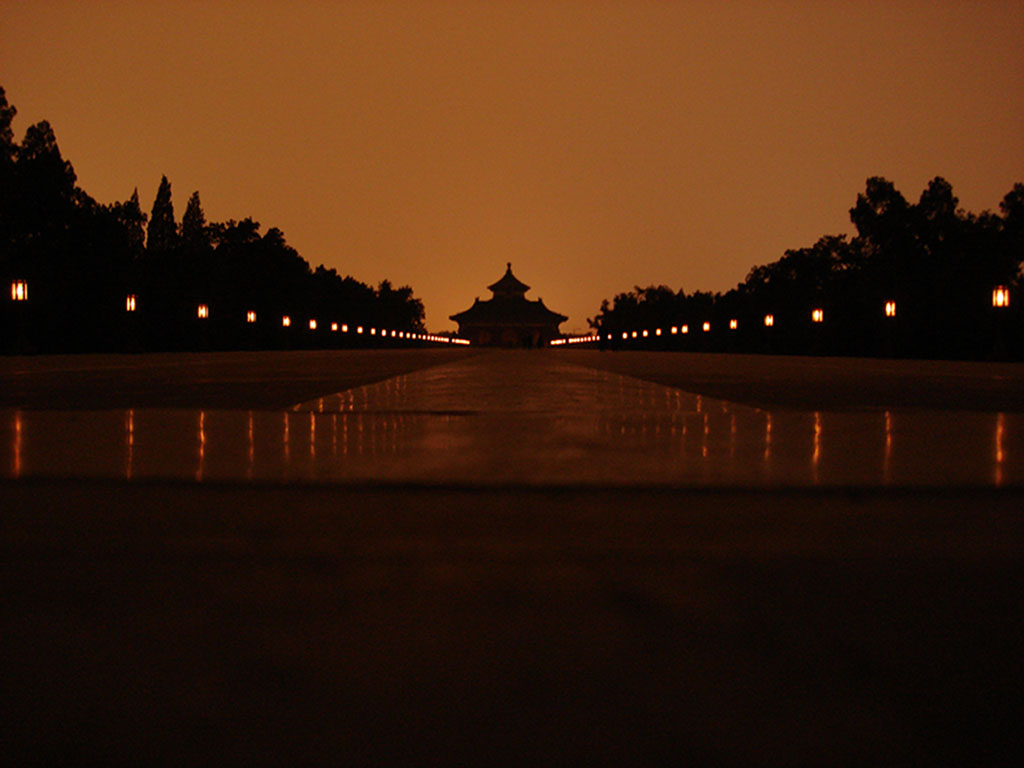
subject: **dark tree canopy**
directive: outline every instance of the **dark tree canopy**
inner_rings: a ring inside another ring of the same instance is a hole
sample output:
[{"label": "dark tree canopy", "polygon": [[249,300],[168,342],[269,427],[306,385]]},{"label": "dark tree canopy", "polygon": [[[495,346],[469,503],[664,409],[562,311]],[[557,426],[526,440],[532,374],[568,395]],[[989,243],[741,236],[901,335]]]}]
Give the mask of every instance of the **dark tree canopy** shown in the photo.
[{"label": "dark tree canopy", "polygon": [[[664,286],[635,289],[605,302],[590,324],[615,340],[624,331],[708,323],[723,329],[733,320],[745,333],[690,337],[688,343],[695,347],[848,354],[895,354],[942,357],[982,357],[994,354],[1024,356],[1020,300],[1005,311],[993,313],[992,292],[995,286],[1024,287],[1021,268],[1024,261],[1024,184],[1016,184],[1000,205],[1000,213],[969,214],[960,209],[951,184],[940,176],[931,180],[913,205],[886,178],[871,177],[849,213],[857,236],[825,236],[809,247],[787,250],[779,260],[752,268],[744,282],[723,295],[673,293]],[[812,325],[811,310],[825,307],[830,322]],[[882,310],[889,301],[897,308],[895,317],[887,319]],[[771,331],[765,330],[764,317],[770,313],[775,321]]]},{"label": "dark tree canopy", "polygon": [[[0,87],[0,280],[28,280],[31,298],[26,306],[0,305],[0,338],[6,351],[221,348],[323,345],[340,342],[310,335],[281,335],[283,315],[319,319],[329,329],[332,323],[422,330],[423,306],[408,287],[393,289],[385,279],[378,290],[321,266],[314,271],[277,228],[262,229],[252,218],[208,223],[197,191],[190,196],[179,228],[175,218],[170,180],[162,177],[149,217],[142,211],[137,190],[125,201],[100,206],[78,186],[73,166],[62,157],[52,127],[44,121],[30,127],[20,145],[14,139],[12,121],[16,113]],[[209,323],[197,324],[197,306],[206,304]],[[128,313],[128,297],[135,297],[134,312]],[[255,313],[260,323],[248,324],[249,313]],[[369,333],[358,341],[369,343]]]}]

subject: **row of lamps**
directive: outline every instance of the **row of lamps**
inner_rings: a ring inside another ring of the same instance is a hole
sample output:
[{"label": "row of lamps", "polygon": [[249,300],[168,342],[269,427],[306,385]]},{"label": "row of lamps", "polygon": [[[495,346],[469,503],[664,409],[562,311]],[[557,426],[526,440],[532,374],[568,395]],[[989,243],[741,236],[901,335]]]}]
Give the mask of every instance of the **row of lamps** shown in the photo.
[{"label": "row of lamps", "polygon": [[[993,289],[992,296],[992,306],[996,308],[1007,308],[1010,304],[1010,292],[1008,286],[998,286]],[[599,334],[592,333],[584,336],[568,337],[553,340],[549,343],[553,346],[578,343],[597,342],[601,340]],[[652,334],[647,330],[640,331],[621,331],[622,340],[641,338],[647,338]],[[816,307],[811,310],[811,319],[814,324],[823,323],[825,317],[824,308]],[[890,300],[884,303],[884,315],[889,318],[896,318],[896,301]],[[690,326],[685,324],[670,327],[669,331],[671,335],[681,334],[686,335],[690,332]],[[763,323],[765,327],[773,327],[775,323],[775,318],[773,314],[769,313],[763,316]],[[729,320],[729,330],[738,330],[738,321],[735,317]],[[711,331],[711,325],[710,321],[704,321],[701,326],[701,330],[706,333]],[[656,328],[653,336],[662,336],[664,331],[660,328]],[[605,338],[609,341],[613,339],[613,333],[607,333]]]},{"label": "row of lamps", "polygon": [[[461,345],[470,345],[469,340],[458,338],[414,332],[369,328],[368,335],[389,338]],[[11,301],[23,302],[28,300],[28,282],[24,280],[14,280],[11,285]],[[131,313],[137,311],[138,299],[136,294],[127,294],[125,302],[125,311]],[[209,305],[202,303],[196,306],[196,315],[198,319],[208,319],[210,315]],[[330,332],[350,333],[350,328],[348,324],[332,322],[330,326]],[[246,312],[246,323],[253,324],[257,322],[257,314],[253,309]],[[290,315],[282,315],[281,326],[287,328],[293,324]],[[308,324],[309,330],[316,330],[319,322],[315,319],[309,319]],[[357,335],[361,335],[368,330],[360,325],[353,329]]]}]

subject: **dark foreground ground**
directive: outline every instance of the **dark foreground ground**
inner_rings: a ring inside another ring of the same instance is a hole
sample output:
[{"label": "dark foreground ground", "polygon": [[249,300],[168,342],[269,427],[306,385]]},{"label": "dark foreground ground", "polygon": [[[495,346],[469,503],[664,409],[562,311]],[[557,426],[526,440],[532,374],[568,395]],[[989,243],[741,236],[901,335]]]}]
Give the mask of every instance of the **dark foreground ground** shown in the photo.
[{"label": "dark foreground ground", "polygon": [[3,508],[3,751],[8,764],[296,764],[659,765],[689,763],[737,764],[1002,764],[1020,745],[1022,493],[1015,492],[774,492],[413,488],[255,488],[72,482],[0,485]]},{"label": "dark foreground ground", "polygon": [[[8,765],[292,765],[656,765],[1011,764],[1020,741],[1024,494],[1021,488],[658,489],[589,487],[295,486],[22,479],[0,481],[0,759]],[[116,382],[130,381],[134,399],[167,390],[165,379],[180,382],[191,404],[260,407],[259,365],[279,379],[268,402],[295,403],[315,388],[428,364],[435,358],[326,358],[319,363],[296,352],[294,358],[181,360],[160,376],[97,370],[81,357],[79,386],[70,386],[66,359],[35,359],[35,382],[81,408],[126,401]],[[938,391],[951,408],[984,390],[1012,404],[1016,381],[993,386],[989,370],[967,366],[957,370],[964,387],[951,387],[950,371],[890,378],[890,393]],[[701,368],[697,357],[649,354],[631,362],[639,374],[724,382],[725,355]],[[863,366],[830,367],[847,407],[873,406],[854,397]],[[777,382],[787,361],[744,361],[748,379]],[[601,365],[627,365],[628,357],[605,355]],[[195,365],[217,373],[196,384]],[[809,368],[790,383],[805,387]]]}]

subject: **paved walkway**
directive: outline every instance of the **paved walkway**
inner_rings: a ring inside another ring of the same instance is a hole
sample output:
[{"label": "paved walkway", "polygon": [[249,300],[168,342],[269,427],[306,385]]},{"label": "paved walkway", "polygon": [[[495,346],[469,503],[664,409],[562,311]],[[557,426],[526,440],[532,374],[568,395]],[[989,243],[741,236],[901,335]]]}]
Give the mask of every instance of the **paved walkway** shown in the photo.
[{"label": "paved walkway", "polygon": [[[150,395],[184,380],[183,408],[123,408],[126,393],[96,391],[99,373],[84,369],[85,388],[66,387],[75,410],[0,410],[0,764],[225,765],[670,765],[997,764],[1023,748],[1019,725],[1024,540],[1021,413],[1016,411],[754,408],[579,365],[574,354],[484,353],[425,368],[399,356],[386,363],[406,370],[380,381],[380,356],[367,356],[374,369],[331,372],[354,357],[318,356],[320,372],[293,391],[282,371],[271,398],[317,386],[318,397],[280,409],[259,409],[258,379],[219,358],[198,363],[240,383],[228,399],[220,377],[200,387],[177,369],[155,379]],[[358,386],[320,397],[326,382],[367,377]],[[662,368],[685,364],[687,355],[652,361]]]},{"label": "paved walkway", "polygon": [[89,411],[0,410],[0,444],[8,456],[1,470],[9,477],[75,477],[238,481],[435,483],[476,485],[734,487],[1006,486],[1024,482],[1024,414],[910,409],[854,411],[764,410],[574,364],[571,357],[510,352],[485,354],[405,374],[292,406],[287,411],[182,409],[124,409]]}]

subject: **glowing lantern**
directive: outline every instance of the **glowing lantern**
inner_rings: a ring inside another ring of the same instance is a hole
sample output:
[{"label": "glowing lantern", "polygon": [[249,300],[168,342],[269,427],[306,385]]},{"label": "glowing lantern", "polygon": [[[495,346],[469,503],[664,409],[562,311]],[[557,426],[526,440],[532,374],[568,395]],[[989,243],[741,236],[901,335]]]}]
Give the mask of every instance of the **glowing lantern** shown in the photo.
[{"label": "glowing lantern", "polygon": [[246,313],[246,323],[256,323],[256,311],[251,310]]},{"label": "glowing lantern", "polygon": [[339,326],[337,322],[332,322],[331,326],[331,330],[332,332],[336,332],[339,330]]},{"label": "glowing lantern", "polygon": [[291,323],[291,317],[286,315],[282,317],[282,326],[285,327],[290,327]]},{"label": "glowing lantern", "polygon": [[136,295],[130,293],[126,298],[126,312],[132,312],[136,311]]},{"label": "glowing lantern", "polygon": [[316,330],[317,326],[317,321],[314,319],[310,319],[308,324],[310,330]]},{"label": "glowing lantern", "polygon": [[736,330],[738,327],[738,323],[737,319],[730,319],[729,326],[730,330]]},{"label": "glowing lantern", "polygon": [[209,317],[209,310],[208,305],[204,304],[199,304],[197,307],[197,317],[201,319],[205,319]]},{"label": "glowing lantern", "polygon": [[636,331],[633,331],[631,334],[632,338],[637,338],[638,335]]},{"label": "glowing lantern", "polygon": [[764,325],[767,327],[772,327],[774,324],[774,314],[766,314],[764,317]]},{"label": "glowing lantern", "polygon": [[884,306],[885,316],[888,317],[895,317],[896,313],[896,301],[887,301]]},{"label": "glowing lantern", "polygon": [[703,324],[702,328],[703,332],[709,332],[711,328],[711,326],[710,322],[705,321]]},{"label": "glowing lantern", "polygon": [[362,334],[364,330],[362,326],[358,326],[356,330],[357,334]]},{"label": "glowing lantern", "polygon": [[348,333],[349,329],[348,325],[346,324],[342,324],[341,329],[343,333]]},{"label": "glowing lantern", "polygon": [[672,326],[670,330],[671,334],[676,335],[678,332],[678,327],[676,326]]},{"label": "glowing lantern", "polygon": [[628,334],[627,332],[623,332],[622,335],[622,339],[626,339],[628,338]]},{"label": "glowing lantern", "polygon": [[993,307],[1003,308],[1004,307],[1008,307],[1010,302],[1009,289],[1005,286],[998,286],[993,290],[992,299]]},{"label": "glowing lantern", "polygon": [[823,323],[823,309],[819,308],[815,308],[812,312],[812,321],[815,323]]},{"label": "glowing lantern", "polygon": [[649,335],[647,330],[643,330],[642,332],[642,336],[645,338],[649,337],[647,336]]},{"label": "glowing lantern", "polygon": [[687,325],[682,325],[680,331],[683,334],[688,334],[689,332],[689,326]]},{"label": "glowing lantern", "polygon": [[26,281],[22,280],[17,280],[11,283],[11,297],[13,301],[28,301],[28,286]]}]

